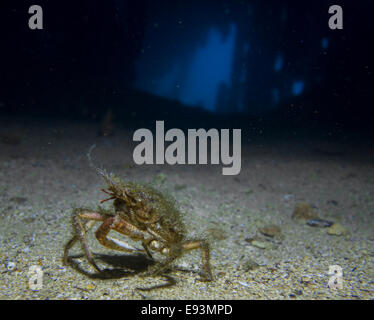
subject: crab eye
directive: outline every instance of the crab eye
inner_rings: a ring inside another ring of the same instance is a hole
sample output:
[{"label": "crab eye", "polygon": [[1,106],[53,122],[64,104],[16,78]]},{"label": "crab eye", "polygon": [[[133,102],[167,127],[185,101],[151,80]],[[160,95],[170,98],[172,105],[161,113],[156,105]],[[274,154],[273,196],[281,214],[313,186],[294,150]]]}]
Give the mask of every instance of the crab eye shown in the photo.
[{"label": "crab eye", "polygon": [[156,240],[152,240],[149,245],[153,250],[156,250],[160,248],[160,243]]},{"label": "crab eye", "polygon": [[138,203],[137,202],[137,201],[134,197],[130,192],[128,189],[126,189],[122,192],[124,199],[125,197],[125,200],[130,202],[134,204]]}]

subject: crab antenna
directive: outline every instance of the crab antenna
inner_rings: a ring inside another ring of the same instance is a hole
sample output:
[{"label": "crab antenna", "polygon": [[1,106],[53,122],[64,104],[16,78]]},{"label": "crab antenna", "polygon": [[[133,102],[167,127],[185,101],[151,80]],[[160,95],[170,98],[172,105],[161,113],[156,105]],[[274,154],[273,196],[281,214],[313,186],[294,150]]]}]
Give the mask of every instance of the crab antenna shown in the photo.
[{"label": "crab antenna", "polygon": [[90,167],[97,170],[97,168],[93,163],[91,156],[92,151],[96,146],[96,144],[93,144],[89,149],[87,155],[89,162]]},{"label": "crab antenna", "polygon": [[94,169],[97,173],[105,178],[109,178],[109,176],[106,172],[105,169],[97,168],[99,167],[95,166],[92,160],[91,154],[93,150],[96,146],[96,144],[93,144],[89,149],[87,155],[87,159],[88,157],[90,167]]},{"label": "crab antenna", "polygon": [[87,155],[89,162],[90,167],[94,169],[98,174],[98,175],[102,176],[107,183],[108,184],[110,184],[114,186],[116,185],[115,181],[113,181],[112,174],[108,173],[107,172],[106,170],[98,167],[94,165],[93,160],[92,162],[91,154],[93,150],[96,146],[96,144],[93,144],[89,149]]}]

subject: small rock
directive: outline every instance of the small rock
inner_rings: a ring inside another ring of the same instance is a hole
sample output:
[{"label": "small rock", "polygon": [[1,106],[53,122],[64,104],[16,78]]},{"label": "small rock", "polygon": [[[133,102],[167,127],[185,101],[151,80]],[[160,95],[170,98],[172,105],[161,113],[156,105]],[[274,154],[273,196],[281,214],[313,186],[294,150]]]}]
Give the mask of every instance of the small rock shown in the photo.
[{"label": "small rock", "polygon": [[335,223],[327,229],[327,233],[330,235],[338,235],[336,236],[344,235],[348,232],[347,231],[340,223]]},{"label": "small rock", "polygon": [[331,205],[338,206],[338,202],[335,200],[329,200],[328,199],[327,204]]},{"label": "small rock", "polygon": [[292,199],[294,199],[294,195],[290,194],[285,194],[284,199],[284,200],[288,201]]},{"label": "small rock", "polygon": [[316,218],[318,219],[311,219],[307,220],[307,225],[314,227],[319,227],[324,228],[329,227],[333,225],[333,222],[328,220],[320,219]]},{"label": "small rock", "polygon": [[96,286],[91,284],[90,284],[86,286],[86,290],[92,290],[96,288]]},{"label": "small rock", "polygon": [[12,271],[15,270],[16,266],[16,265],[15,263],[10,261],[10,262],[7,263],[6,267],[8,271]]},{"label": "small rock", "polygon": [[309,285],[311,283],[311,279],[310,278],[306,276],[302,276],[300,280],[300,283],[305,285]]},{"label": "small rock", "polygon": [[299,202],[301,203],[296,204],[295,208],[292,214],[292,219],[295,220],[300,221],[314,219],[318,219],[319,217],[318,215],[315,211],[309,204],[304,202]]},{"label": "small rock", "polygon": [[101,122],[99,131],[99,135],[104,136],[104,137],[113,135],[114,129],[114,117],[113,113],[111,109],[108,109],[105,114]]},{"label": "small rock", "polygon": [[13,197],[9,199],[9,201],[14,202],[19,205],[21,205],[27,202],[27,198],[23,197]]},{"label": "small rock", "polygon": [[254,261],[250,259],[249,259],[242,264],[244,271],[245,272],[247,272],[255,269],[259,267],[259,264]]},{"label": "small rock", "polygon": [[263,249],[268,249],[272,247],[272,244],[268,242],[256,240],[252,240],[254,241],[251,241],[251,245],[258,248]]},{"label": "small rock", "polygon": [[266,236],[271,237],[273,237],[279,235],[281,232],[281,228],[275,225],[269,225],[262,228],[260,228],[257,230]]},{"label": "small rock", "polygon": [[245,287],[249,287],[249,284],[245,282],[239,281],[238,282],[238,283]]}]

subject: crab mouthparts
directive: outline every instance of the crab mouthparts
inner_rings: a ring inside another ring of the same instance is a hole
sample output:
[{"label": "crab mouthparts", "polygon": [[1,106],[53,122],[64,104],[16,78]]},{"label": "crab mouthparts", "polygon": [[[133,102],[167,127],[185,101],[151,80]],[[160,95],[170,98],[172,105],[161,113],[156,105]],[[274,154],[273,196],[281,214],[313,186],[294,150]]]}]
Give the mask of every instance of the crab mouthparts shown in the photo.
[{"label": "crab mouthparts", "polygon": [[112,193],[104,189],[102,189],[100,190],[107,194],[111,196],[111,197],[108,198],[100,201],[100,203],[102,203],[116,198],[116,196]]}]

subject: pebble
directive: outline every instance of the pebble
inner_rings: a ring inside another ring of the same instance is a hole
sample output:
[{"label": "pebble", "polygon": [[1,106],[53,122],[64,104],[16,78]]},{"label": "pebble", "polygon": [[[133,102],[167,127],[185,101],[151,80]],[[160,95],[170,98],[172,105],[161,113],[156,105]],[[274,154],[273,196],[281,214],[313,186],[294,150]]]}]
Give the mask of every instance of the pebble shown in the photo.
[{"label": "pebble", "polygon": [[284,199],[284,200],[288,201],[289,200],[294,199],[294,195],[290,194],[285,194]]},{"label": "pebble", "polygon": [[242,285],[242,286],[249,287],[249,284],[245,282],[238,281],[238,283]]},{"label": "pebble", "polygon": [[23,197],[13,197],[9,199],[9,201],[14,202],[17,204],[21,205],[27,202],[27,198]]},{"label": "pebble", "polygon": [[92,290],[96,288],[96,287],[97,286],[90,284],[86,286],[87,291],[88,290]]},{"label": "pebble", "polygon": [[257,240],[253,240],[249,243],[253,246],[261,249],[268,249],[272,247],[272,244],[271,243]]},{"label": "pebble", "polygon": [[273,237],[278,235],[282,232],[281,231],[280,227],[279,227],[275,225],[271,225],[260,228],[257,230],[266,236]]},{"label": "pebble", "polygon": [[311,279],[310,278],[306,276],[302,276],[300,280],[300,284],[301,283],[305,285],[307,285],[311,283]]},{"label": "pebble", "polygon": [[315,211],[309,204],[304,202],[299,202],[301,203],[296,204],[295,208],[292,214],[292,219],[294,220],[298,220],[298,221],[302,220],[319,219],[319,217],[317,213]]},{"label": "pebble", "polygon": [[247,260],[247,261],[243,263],[243,268],[245,272],[247,272],[255,269],[259,267],[260,265],[256,262],[250,259]]},{"label": "pebble", "polygon": [[8,271],[12,271],[16,268],[16,264],[15,263],[10,261],[11,262],[8,262],[6,266],[7,270]]},{"label": "pebble", "polygon": [[338,202],[335,200],[329,200],[328,199],[327,204],[335,205],[333,206],[338,206]]},{"label": "pebble", "polygon": [[333,225],[333,222],[331,221],[326,220],[317,218],[313,219],[311,219],[307,220],[307,225],[314,227],[319,227],[324,228],[329,227]]},{"label": "pebble", "polygon": [[330,235],[335,235],[339,236],[344,235],[348,232],[347,231],[340,223],[335,223],[327,229],[327,233]]}]

